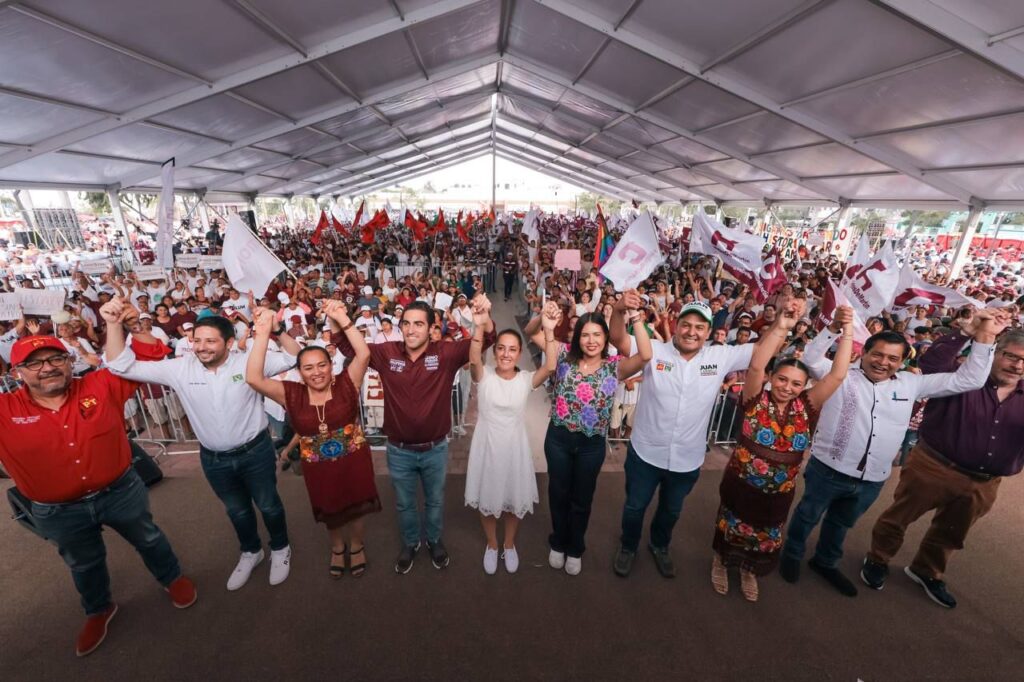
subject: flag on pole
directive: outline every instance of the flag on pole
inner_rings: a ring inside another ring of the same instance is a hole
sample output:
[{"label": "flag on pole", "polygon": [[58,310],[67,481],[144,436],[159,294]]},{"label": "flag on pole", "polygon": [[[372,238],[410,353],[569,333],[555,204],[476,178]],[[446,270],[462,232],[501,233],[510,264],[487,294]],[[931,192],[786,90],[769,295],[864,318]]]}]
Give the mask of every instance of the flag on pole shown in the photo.
[{"label": "flag on pole", "polygon": [[331,218],[331,225],[334,230],[339,233],[346,237],[350,237],[350,233],[338,219],[332,213]]},{"label": "flag on pole", "polygon": [[843,285],[849,279],[853,277],[867,263],[870,258],[870,240],[865,232],[861,237],[852,256],[848,260],[844,272],[842,280]]},{"label": "flag on pole", "polygon": [[158,208],[158,228],[156,240],[156,258],[159,265],[164,268],[172,268],[174,264],[173,248],[174,222],[174,175],[175,161],[173,158],[163,164],[161,171],[161,181],[162,185]]},{"label": "flag on pole", "polygon": [[629,227],[600,270],[600,274],[609,279],[614,283],[617,290],[624,291],[635,287],[652,273],[664,260],[659,247],[656,229],[649,213],[644,211]]},{"label": "flag on pole", "polygon": [[362,215],[364,208],[365,204],[365,200],[363,200],[358,208],[354,219],[351,227],[352,231],[359,229]]},{"label": "flag on pole", "polygon": [[865,320],[880,313],[882,309],[890,305],[896,293],[900,278],[900,269],[890,245],[888,243],[862,267],[858,267],[855,272],[840,284],[840,288],[856,312]]},{"label": "flag on pole", "polygon": [[538,209],[531,208],[524,218],[521,230],[521,234],[525,235],[528,241],[539,241],[540,237],[539,231],[537,227],[537,223],[542,214]]},{"label": "flag on pole", "polygon": [[919,276],[908,262],[901,268],[898,284],[892,305],[899,308],[919,305],[924,306],[954,307],[973,306],[980,309],[985,307],[984,303],[966,296],[953,289],[928,283]]},{"label": "flag on pole", "polygon": [[700,253],[716,256],[722,261],[723,267],[732,277],[748,286],[758,301],[763,303],[775,290],[786,282],[781,261],[776,254],[774,261],[770,253],[768,258],[761,258],[765,242],[761,236],[749,234],[739,229],[726,227],[699,208],[694,217],[690,237],[690,253]]},{"label": "flag on pole", "polygon": [[223,266],[233,287],[242,292],[252,291],[257,298],[261,298],[266,292],[272,280],[287,266],[268,249],[246,225],[236,213],[229,218],[226,229],[221,257]]},{"label": "flag on pole", "polygon": [[828,279],[826,288],[823,294],[820,306],[820,312],[815,324],[816,331],[820,332],[834,321],[836,309],[840,306],[849,306],[854,308],[854,318],[853,322],[854,340],[855,345],[863,345],[870,335],[861,314],[856,307],[852,306],[846,296],[833,280]]},{"label": "flag on pole", "polygon": [[604,216],[601,207],[597,204],[597,218],[598,232],[593,263],[593,268],[599,271],[608,260],[615,246],[610,233]]},{"label": "flag on pole", "polygon": [[322,210],[318,223],[311,238],[311,242],[315,245],[319,245],[321,241],[323,232],[330,224],[324,211]]},{"label": "flag on pole", "polygon": [[435,235],[440,233],[446,231],[447,227],[442,209],[439,208],[437,218],[433,227],[431,234]]},{"label": "flag on pole", "polygon": [[458,236],[461,241],[467,244],[471,243],[471,239],[465,229],[462,223],[462,211],[460,211],[457,217],[456,224],[456,231]]},{"label": "flag on pole", "polygon": [[417,242],[423,242],[425,238],[427,227],[425,223],[418,219],[414,218],[410,211],[406,209],[404,223],[413,233],[413,239]]}]

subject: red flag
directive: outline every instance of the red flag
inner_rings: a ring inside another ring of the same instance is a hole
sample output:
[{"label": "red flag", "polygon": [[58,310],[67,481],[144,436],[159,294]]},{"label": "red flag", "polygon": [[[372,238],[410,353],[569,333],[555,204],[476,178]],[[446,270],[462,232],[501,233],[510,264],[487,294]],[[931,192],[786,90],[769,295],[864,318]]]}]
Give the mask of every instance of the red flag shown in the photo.
[{"label": "red flag", "polygon": [[437,218],[433,227],[432,234],[438,234],[442,232],[446,231],[447,227],[443,213],[443,210],[439,209]]},{"label": "red flag", "polygon": [[347,237],[350,236],[350,232],[338,221],[336,217],[332,214],[331,217],[331,223],[334,230],[338,232]]},{"label": "red flag", "polygon": [[494,209],[492,207],[486,217],[492,223],[496,222],[496,217]]},{"label": "red flag", "polygon": [[354,230],[360,228],[360,222],[361,218],[364,208],[365,204],[365,200],[363,200],[360,205],[356,213],[355,218],[352,224],[352,229]]},{"label": "red flag", "polygon": [[405,226],[412,230],[414,240],[418,242],[422,242],[426,235],[426,230],[427,226],[424,222],[413,217],[411,213],[407,209],[405,219]]},{"label": "red flag", "polygon": [[320,244],[322,231],[329,226],[329,222],[324,211],[322,209],[321,215],[316,228],[311,238],[311,242],[316,245]]},{"label": "red flag", "polygon": [[460,240],[467,244],[471,243],[471,240],[462,223],[462,212],[460,211],[457,218],[456,224],[456,228],[457,234]]}]

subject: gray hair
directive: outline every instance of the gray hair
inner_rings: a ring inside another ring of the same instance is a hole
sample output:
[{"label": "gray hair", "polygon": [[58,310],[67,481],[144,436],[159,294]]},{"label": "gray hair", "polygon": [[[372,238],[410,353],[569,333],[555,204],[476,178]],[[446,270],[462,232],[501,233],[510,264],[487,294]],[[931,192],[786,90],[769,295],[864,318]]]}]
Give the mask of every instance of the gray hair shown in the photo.
[{"label": "gray hair", "polygon": [[996,350],[1003,350],[1008,346],[1012,345],[1019,346],[1024,346],[1024,330],[1016,329],[1008,330],[998,338],[996,345]]}]

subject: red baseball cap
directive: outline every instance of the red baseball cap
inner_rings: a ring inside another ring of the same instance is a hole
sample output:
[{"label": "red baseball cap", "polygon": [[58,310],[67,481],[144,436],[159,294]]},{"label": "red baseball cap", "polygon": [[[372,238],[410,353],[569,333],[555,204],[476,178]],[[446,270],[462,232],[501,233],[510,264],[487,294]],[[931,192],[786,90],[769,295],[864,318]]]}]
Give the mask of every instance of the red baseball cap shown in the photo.
[{"label": "red baseball cap", "polygon": [[57,350],[66,353],[67,349],[57,337],[38,335],[20,338],[13,346],[11,352],[11,365],[14,366],[18,365],[25,361],[31,354],[38,350],[47,348]]}]

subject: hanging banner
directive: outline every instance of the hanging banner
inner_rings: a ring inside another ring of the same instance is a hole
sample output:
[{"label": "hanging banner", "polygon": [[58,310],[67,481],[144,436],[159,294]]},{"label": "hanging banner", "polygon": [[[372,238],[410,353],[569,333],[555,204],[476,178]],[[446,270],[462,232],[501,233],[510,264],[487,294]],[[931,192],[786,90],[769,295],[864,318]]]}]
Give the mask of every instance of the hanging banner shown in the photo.
[{"label": "hanging banner", "polygon": [[843,259],[849,248],[853,232],[848,228],[838,229],[834,227],[818,228],[814,229],[799,227],[786,227],[781,225],[763,223],[758,231],[769,246],[777,248],[786,262],[794,260],[798,257],[800,247],[805,247],[809,251],[816,248],[820,248],[822,253]]},{"label": "hanging banner", "polygon": [[173,247],[174,235],[174,170],[175,162],[173,158],[163,164],[161,171],[162,186],[158,208],[158,229],[156,239],[156,258],[159,265],[164,268],[172,268],[174,263]]}]

